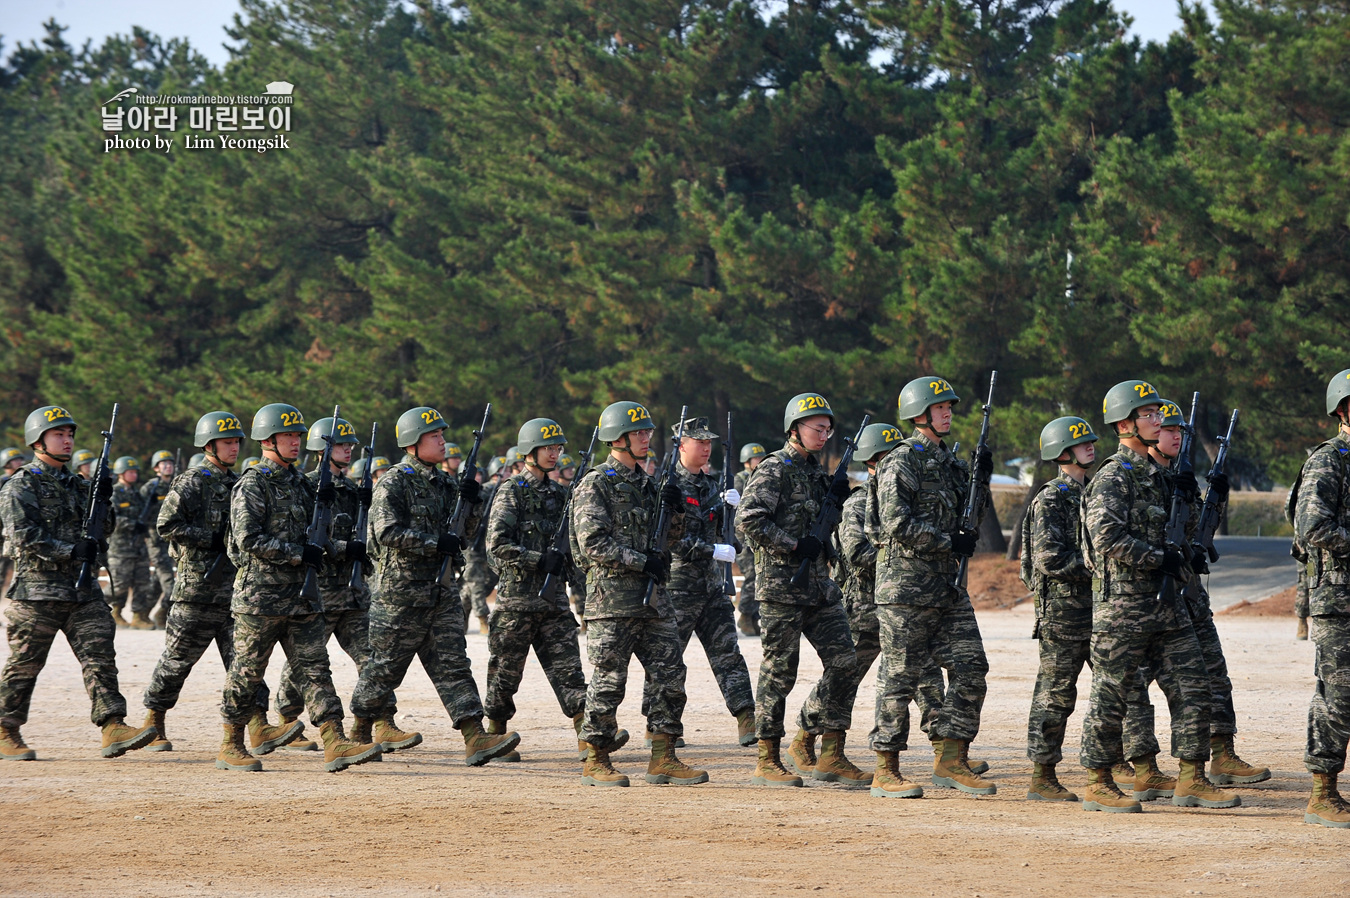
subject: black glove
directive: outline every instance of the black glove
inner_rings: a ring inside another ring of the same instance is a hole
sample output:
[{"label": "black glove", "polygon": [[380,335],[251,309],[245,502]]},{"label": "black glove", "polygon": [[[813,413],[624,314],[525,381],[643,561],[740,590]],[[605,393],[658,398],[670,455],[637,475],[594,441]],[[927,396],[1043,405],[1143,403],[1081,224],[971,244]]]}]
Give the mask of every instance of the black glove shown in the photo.
[{"label": "black glove", "polygon": [[679,486],[672,481],[666,484],[660,491],[660,498],[663,505],[672,513],[683,513],[684,499],[683,494]]},{"label": "black glove", "polygon": [[321,568],[324,560],[325,553],[322,547],[306,544],[302,550],[301,563],[305,566],[313,567],[317,569]]},{"label": "black glove", "polygon": [[731,544],[734,550],[739,556],[743,551],[743,546],[738,538],[733,537],[732,543]]},{"label": "black glove", "polygon": [[367,548],[367,544],[363,541],[352,540],[347,543],[346,548],[346,559],[351,562],[361,562],[363,566],[368,566],[369,560]]},{"label": "black glove", "polygon": [[1209,477],[1210,486],[1217,500],[1220,502],[1226,501],[1229,495],[1231,486],[1229,477],[1226,473],[1220,472]]},{"label": "black glove", "polygon": [[109,548],[109,541],[105,538],[98,539],[98,547],[99,555],[106,555]]},{"label": "black glove", "polygon": [[479,501],[481,494],[481,485],[473,478],[468,478],[460,484],[461,495],[465,501],[471,504],[475,504]]},{"label": "black glove", "polygon": [[437,546],[437,553],[440,555],[451,555],[456,553],[462,548],[462,542],[459,536],[453,533],[445,533],[439,538]]},{"label": "black glove", "polygon": [[133,527],[134,532],[139,535],[143,535],[147,534],[149,530],[149,522],[137,521]]},{"label": "black glove", "polygon": [[974,555],[979,538],[978,531],[962,528],[951,535],[952,551],[956,554],[968,558]]},{"label": "black glove", "polygon": [[987,481],[991,478],[994,468],[992,452],[986,447],[978,450],[975,459],[975,464],[976,472],[981,481]]},{"label": "black glove", "polygon": [[808,534],[800,537],[792,553],[793,558],[799,562],[803,560],[814,561],[821,553],[823,546],[820,540]]},{"label": "black glove", "polygon": [[550,574],[557,574],[563,569],[564,563],[564,554],[551,547],[543,552],[538,563],[538,569],[543,572]]},{"label": "black glove", "polygon": [[1165,550],[1162,562],[1160,568],[1164,573],[1174,578],[1181,578],[1188,565],[1184,557],[1179,551],[1170,548]]},{"label": "black glove", "polygon": [[847,479],[840,480],[832,480],[829,490],[829,495],[832,497],[840,504],[847,500],[851,492],[851,488]]},{"label": "black glove", "polygon": [[648,555],[642,570],[644,574],[659,583],[664,583],[669,576],[670,562],[658,552]]},{"label": "black glove", "polygon": [[224,531],[213,535],[210,548],[213,552],[220,553],[226,551],[226,540]]},{"label": "black glove", "polygon": [[85,562],[96,562],[99,554],[99,541],[87,538],[81,538],[75,542],[72,551],[72,558],[78,561]]},{"label": "black glove", "polygon": [[1197,480],[1193,471],[1185,471],[1175,475],[1174,482],[1175,487],[1187,500],[1191,500],[1199,495],[1199,489]]},{"label": "black glove", "polygon": [[1209,572],[1209,569],[1205,551],[1201,548],[1193,548],[1190,564],[1191,569],[1197,574],[1204,574]]},{"label": "black glove", "polygon": [[113,482],[111,478],[105,477],[98,480],[95,485],[95,495],[96,499],[103,502],[107,502],[111,500],[113,489]]},{"label": "black glove", "polygon": [[372,504],[373,496],[373,488],[365,486],[358,486],[357,491],[358,499],[361,505],[368,508]]},{"label": "black glove", "polygon": [[319,487],[317,492],[316,499],[319,504],[330,505],[336,500],[336,488],[331,481]]}]

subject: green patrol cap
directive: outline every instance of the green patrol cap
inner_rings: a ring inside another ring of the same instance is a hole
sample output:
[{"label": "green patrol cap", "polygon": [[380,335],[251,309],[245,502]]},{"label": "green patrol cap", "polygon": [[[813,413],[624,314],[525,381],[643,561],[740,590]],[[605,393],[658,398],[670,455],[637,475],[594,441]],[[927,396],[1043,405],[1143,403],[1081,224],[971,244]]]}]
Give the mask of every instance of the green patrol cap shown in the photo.
[{"label": "green patrol cap", "polygon": [[338,418],[336,428],[333,424],[334,418],[330,415],[314,422],[309,428],[306,446],[309,451],[322,450],[326,447],[325,439],[332,430],[334,444],[355,444],[359,442],[352,424],[344,419]]},{"label": "green patrol cap", "polygon": [[193,446],[199,448],[205,447],[211,440],[217,439],[244,438],[244,432],[241,420],[231,412],[223,410],[215,410],[200,417],[195,428]]},{"label": "green patrol cap", "polygon": [[45,406],[35,410],[28,415],[24,426],[25,444],[31,447],[39,441],[44,433],[48,430],[64,426],[70,426],[74,429],[78,426],[69,412],[61,406]]},{"label": "green patrol cap", "polygon": [[647,409],[638,403],[629,401],[621,401],[610,404],[600,414],[598,438],[603,442],[610,443],[619,440],[624,434],[640,430],[654,429],[654,424]]},{"label": "green patrol cap", "polygon": [[[692,416],[684,419],[684,424],[683,437],[695,440],[715,440],[720,439],[719,434],[712,430],[708,416]],[[680,432],[680,425],[676,424],[671,431],[673,437]]]},{"label": "green patrol cap", "polygon": [[136,458],[129,456],[123,456],[116,459],[114,463],[114,474],[120,475],[129,470],[134,470],[139,471],[140,466]]},{"label": "green patrol cap", "polygon": [[961,400],[947,380],[933,375],[928,375],[913,379],[901,389],[898,399],[898,416],[903,421],[912,421],[922,416],[931,405],[947,401],[957,405]]},{"label": "green patrol cap", "polygon": [[785,408],[783,420],[783,427],[784,433],[788,433],[796,422],[809,417],[823,415],[834,419],[834,414],[827,400],[818,393],[803,393],[795,396],[788,402]]},{"label": "green patrol cap", "polygon": [[447,429],[447,423],[436,409],[424,406],[410,409],[402,414],[396,422],[396,444],[400,449],[415,445],[424,434]]},{"label": "green patrol cap", "polygon": [[893,425],[882,423],[873,423],[864,428],[855,451],[855,459],[866,463],[874,461],[878,456],[895,448],[905,438],[900,429]]},{"label": "green patrol cap", "polygon": [[306,427],[302,413],[293,406],[282,403],[272,403],[262,407],[256,412],[251,426],[250,437],[256,441],[268,440],[279,433],[306,433]]},{"label": "green patrol cap", "polygon": [[1326,395],[1326,403],[1327,415],[1335,417],[1340,404],[1350,395],[1350,369],[1346,369],[1334,376],[1328,384]]},{"label": "green patrol cap", "polygon": [[756,443],[747,443],[741,448],[739,457],[742,464],[747,463],[753,459],[766,457],[768,453],[766,449],[762,444]]},{"label": "green patrol cap", "polygon": [[1075,416],[1064,416],[1053,420],[1045,425],[1040,436],[1040,448],[1042,461],[1056,461],[1067,449],[1079,444],[1097,441],[1098,437],[1086,420]]}]

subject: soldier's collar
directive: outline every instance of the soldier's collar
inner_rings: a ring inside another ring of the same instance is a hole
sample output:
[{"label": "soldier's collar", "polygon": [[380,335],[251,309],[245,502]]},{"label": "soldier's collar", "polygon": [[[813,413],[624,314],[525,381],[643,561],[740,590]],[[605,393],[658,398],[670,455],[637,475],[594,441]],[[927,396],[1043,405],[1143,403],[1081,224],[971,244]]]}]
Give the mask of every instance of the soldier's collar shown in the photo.
[{"label": "soldier's collar", "polygon": [[1123,443],[1119,445],[1117,454],[1125,467],[1132,469],[1141,469],[1147,472],[1152,466],[1162,470],[1150,456],[1141,454]]},{"label": "soldier's collar", "polygon": [[612,471],[616,475],[632,480],[638,479],[638,475],[645,475],[645,471],[642,471],[640,464],[631,469],[618,459],[612,451],[606,459],[602,467],[607,475]]},{"label": "soldier's collar", "polygon": [[70,473],[64,464],[58,465],[53,465],[43,461],[35,455],[33,459],[26,467],[37,468],[40,472],[49,474],[53,476],[60,476],[64,473]]},{"label": "soldier's collar", "polygon": [[546,474],[542,477],[535,473],[535,469],[527,464],[524,469],[519,475],[514,476],[525,479],[531,485],[538,485],[549,479]]},{"label": "soldier's collar", "polygon": [[801,447],[789,440],[785,441],[784,450],[794,463],[807,464],[816,459],[815,454],[805,452]]},{"label": "soldier's collar", "polygon": [[931,451],[938,453],[946,450],[946,446],[945,441],[936,441],[931,438],[920,429],[916,427],[911,438],[912,441],[916,441],[914,448],[923,451]]}]

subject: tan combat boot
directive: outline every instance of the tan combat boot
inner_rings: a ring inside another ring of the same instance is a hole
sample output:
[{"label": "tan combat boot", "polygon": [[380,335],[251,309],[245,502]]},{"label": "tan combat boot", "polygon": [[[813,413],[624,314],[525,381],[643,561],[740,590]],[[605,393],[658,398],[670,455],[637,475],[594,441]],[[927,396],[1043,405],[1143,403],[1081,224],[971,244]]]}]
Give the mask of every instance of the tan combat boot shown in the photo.
[{"label": "tan combat boot", "polygon": [[1026,798],[1030,800],[1055,801],[1066,801],[1071,802],[1079,800],[1076,795],[1062,786],[1058,780],[1054,764],[1034,764],[1032,782]]},{"label": "tan combat boot", "polygon": [[942,739],[940,755],[935,759],[932,780],[934,785],[943,786],[976,795],[989,795],[996,794],[997,788],[995,784],[982,778],[972,770],[964,759],[966,743],[953,739]]},{"label": "tan combat boot", "polygon": [[36,760],[36,753],[26,745],[20,733],[20,728],[15,725],[0,724],[0,760]]},{"label": "tan combat boot", "polygon": [[1270,779],[1270,770],[1265,767],[1255,767],[1242,760],[1236,753],[1234,745],[1235,736],[1231,734],[1211,736],[1210,745],[1211,749],[1210,780],[1216,784],[1254,784]]},{"label": "tan combat boot", "polygon": [[129,623],[122,615],[123,603],[117,603],[109,606],[115,625],[119,629],[125,629],[129,627]]},{"label": "tan combat boot", "polygon": [[675,753],[675,738],[667,734],[658,733],[654,734],[652,751],[648,769],[645,778],[648,783],[655,784],[694,785],[708,782],[709,778],[706,771],[692,768],[680,761]]},{"label": "tan combat boot", "polygon": [[372,720],[368,718],[354,717],[349,737],[351,741],[360,744],[372,743],[376,741],[372,736]]},{"label": "tan combat boot", "polygon": [[1132,789],[1135,773],[1133,764],[1126,760],[1122,760],[1111,768],[1111,770],[1114,782],[1125,783]]},{"label": "tan combat boot", "polygon": [[1338,792],[1337,783],[1337,774],[1315,774],[1312,793],[1305,812],[1304,822],[1334,828],[1350,828],[1350,807]]},{"label": "tan combat boot", "polygon": [[421,744],[423,737],[419,732],[406,732],[401,730],[391,717],[376,719],[373,724],[373,741],[378,742],[385,753],[407,749]]},{"label": "tan combat boot", "polygon": [[757,742],[755,713],[753,708],[746,708],[735,715],[737,723],[739,745],[747,747]]},{"label": "tan combat boot", "polygon": [[1142,813],[1142,804],[1133,798],[1126,796],[1113,781],[1111,768],[1089,769],[1089,781],[1082,805],[1084,811],[1099,811],[1111,813]]},{"label": "tan combat boot", "polygon": [[340,771],[348,767],[362,764],[371,761],[382,761],[380,745],[369,743],[360,744],[347,739],[343,731],[342,721],[338,719],[324,722],[320,726],[320,733],[324,748],[325,770],[330,773]]},{"label": "tan combat boot", "polygon": [[[298,719],[281,715],[278,730],[285,730],[296,724],[301,725],[301,733],[295,739],[279,747],[288,751],[317,751],[319,747],[315,741],[303,736],[303,724]],[[371,741],[367,739],[363,741]]]},{"label": "tan combat boot", "polygon": [[845,733],[841,731],[827,731],[822,735],[821,752],[811,776],[819,781],[843,784],[851,788],[867,788],[872,778],[851,762],[844,754],[845,742]]},{"label": "tan combat boot", "polygon": [[[489,735],[502,735],[506,734],[506,722],[497,720],[489,719],[486,731]],[[513,750],[495,759],[503,762],[516,763],[520,762],[521,757],[518,751]]]},{"label": "tan combat boot", "polygon": [[[644,747],[648,749],[652,749],[654,734],[649,730],[645,730],[644,739]],[[686,744],[682,737],[677,737],[675,748],[685,748]],[[612,750],[616,749],[620,746],[616,744]]]},{"label": "tan combat boot", "polygon": [[226,723],[224,727],[224,738],[215,765],[218,769],[238,771],[255,772],[263,770],[261,762],[251,755],[244,741],[245,725]]},{"label": "tan combat boot", "polygon": [[490,625],[488,616],[484,615],[478,615],[479,632],[485,635],[489,634]]},{"label": "tan combat boot", "polygon": [[870,795],[874,797],[919,798],[923,796],[923,788],[916,783],[904,779],[898,768],[898,752],[892,751],[877,752],[877,763],[870,788]]},{"label": "tan combat boot", "polygon": [[250,753],[256,756],[263,756],[297,739],[303,731],[303,724],[297,719],[293,719],[287,724],[284,720],[281,726],[273,726],[268,722],[266,712],[262,710],[256,710],[247,725]]},{"label": "tan combat boot", "polygon": [[146,725],[139,729],[126,725],[122,717],[114,717],[107,720],[102,726],[102,756],[106,758],[120,757],[129,751],[143,748],[156,738],[157,733],[153,725]]},{"label": "tan combat boot", "polygon": [[[584,710],[577,713],[573,718],[574,729],[578,736],[578,761],[586,761],[589,749],[588,744],[580,739],[580,734],[584,721]],[[624,747],[630,741],[630,734],[626,729],[618,728],[613,743],[607,752],[612,753]],[[646,747],[650,748],[650,732],[647,740]],[[676,747],[683,747],[682,740]]]},{"label": "tan combat boot", "polygon": [[[978,774],[983,774],[989,770],[989,764],[984,761],[971,761],[968,756],[969,750],[969,743],[966,743],[963,749],[963,760],[973,773]],[[942,738],[934,740],[930,740],[933,748],[935,760],[940,756],[942,749]]]},{"label": "tan combat boot", "polygon": [[630,783],[628,777],[615,770],[610,761],[608,751],[595,748],[587,743],[581,743],[586,745],[586,755],[582,772],[582,783],[586,785],[606,787],[628,787]]},{"label": "tan combat boot", "polygon": [[811,775],[818,760],[815,751],[815,735],[808,733],[803,729],[799,729],[788,749],[786,757],[787,766],[791,768],[794,772],[804,777]]},{"label": "tan combat boot", "polygon": [[484,732],[481,723],[481,718],[470,718],[462,723],[459,728],[465,740],[466,754],[465,762],[467,766],[482,766],[494,758],[507,754],[519,744],[520,736],[514,732],[496,735],[490,735]]},{"label": "tan combat boot", "polygon": [[1205,774],[1205,761],[1179,761],[1180,771],[1172,801],[1173,805],[1181,807],[1230,808],[1241,806],[1240,796],[1217,789]]},{"label": "tan combat boot", "polygon": [[1159,798],[1172,798],[1177,785],[1177,780],[1164,774],[1157,765],[1156,755],[1147,755],[1133,760],[1134,767],[1133,792],[1134,798],[1140,801],[1150,801]]},{"label": "tan combat boot", "polygon": [[142,630],[152,630],[156,629],[154,623],[142,612],[133,612],[132,618],[127,626],[131,629]]},{"label": "tan combat boot", "polygon": [[1304,617],[1299,617],[1297,625],[1296,640],[1306,641],[1309,637],[1308,619]]},{"label": "tan combat boot", "polygon": [[761,635],[760,627],[755,620],[744,614],[739,614],[737,620],[737,628],[742,635],[753,637]]},{"label": "tan combat boot", "polygon": [[151,613],[150,619],[157,629],[166,629],[167,623],[168,611],[162,601]]},{"label": "tan combat boot", "polygon": [[165,711],[148,709],[144,724],[146,726],[154,726],[157,736],[145,747],[147,751],[152,751],[156,752],[173,750],[173,744],[166,738],[165,721]]},{"label": "tan combat boot", "polygon": [[784,767],[780,755],[780,739],[759,739],[758,744],[758,763],[751,780],[753,784],[775,787],[800,787],[804,784],[802,778],[791,773]]}]

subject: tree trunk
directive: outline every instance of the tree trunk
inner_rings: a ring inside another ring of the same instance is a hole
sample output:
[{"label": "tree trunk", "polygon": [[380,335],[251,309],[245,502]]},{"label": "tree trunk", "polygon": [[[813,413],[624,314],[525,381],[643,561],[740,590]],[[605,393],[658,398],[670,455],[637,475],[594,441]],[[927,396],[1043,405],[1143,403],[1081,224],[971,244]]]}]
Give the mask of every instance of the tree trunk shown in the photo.
[{"label": "tree trunk", "polygon": [[1008,560],[1015,560],[1019,557],[1022,539],[1022,526],[1031,503],[1036,495],[1050,478],[1049,474],[1053,467],[1045,462],[1039,462],[1033,470],[1033,480],[1021,506],[1014,524],[1005,556]]}]

